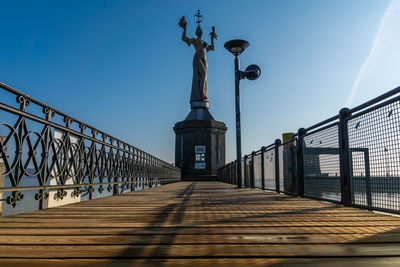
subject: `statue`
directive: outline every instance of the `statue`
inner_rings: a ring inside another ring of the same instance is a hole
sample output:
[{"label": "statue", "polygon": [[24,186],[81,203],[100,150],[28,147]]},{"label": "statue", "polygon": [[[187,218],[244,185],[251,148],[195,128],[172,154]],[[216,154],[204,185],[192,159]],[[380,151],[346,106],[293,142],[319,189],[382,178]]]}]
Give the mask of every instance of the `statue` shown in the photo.
[{"label": "statue", "polygon": [[200,15],[200,9],[196,15],[197,18],[197,23],[198,25],[196,31],[197,38],[188,38],[186,35],[186,31],[187,23],[184,15],[179,22],[179,26],[183,28],[182,40],[189,45],[187,46],[193,45],[195,49],[195,54],[193,60],[193,76],[192,83],[191,96],[190,101],[192,108],[199,107],[208,108],[209,106],[208,90],[207,85],[207,71],[208,67],[205,53],[205,49],[208,53],[211,49],[213,51],[215,47],[214,44],[214,39],[217,39],[217,35],[215,32],[215,27],[213,26],[210,34],[211,40],[211,45],[207,44],[206,42],[201,39],[203,32],[200,26],[202,15]]}]

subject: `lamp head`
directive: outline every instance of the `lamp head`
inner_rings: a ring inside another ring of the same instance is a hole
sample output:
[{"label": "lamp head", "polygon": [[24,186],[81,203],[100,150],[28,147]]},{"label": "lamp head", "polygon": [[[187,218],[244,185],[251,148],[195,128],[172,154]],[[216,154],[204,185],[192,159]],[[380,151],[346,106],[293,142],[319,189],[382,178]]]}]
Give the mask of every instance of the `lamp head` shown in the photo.
[{"label": "lamp head", "polygon": [[246,78],[250,80],[256,80],[261,74],[261,70],[258,65],[253,64],[251,65],[250,65],[246,68],[245,73]]},{"label": "lamp head", "polygon": [[234,39],[236,40],[231,40],[225,43],[224,46],[226,49],[234,55],[236,56],[240,55],[243,51],[249,47],[249,43],[247,41],[238,39]]}]

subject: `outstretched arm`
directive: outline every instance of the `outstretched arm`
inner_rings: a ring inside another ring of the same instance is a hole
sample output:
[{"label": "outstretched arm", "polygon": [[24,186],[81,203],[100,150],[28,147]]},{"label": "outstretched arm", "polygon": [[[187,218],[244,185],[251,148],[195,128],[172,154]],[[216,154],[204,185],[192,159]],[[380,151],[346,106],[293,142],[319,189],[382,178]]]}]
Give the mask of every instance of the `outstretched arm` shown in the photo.
[{"label": "outstretched arm", "polygon": [[211,45],[207,45],[206,49],[208,53],[211,49],[211,51],[214,51],[215,47],[214,45],[214,41],[212,37],[211,40]]},{"label": "outstretched arm", "polygon": [[215,48],[214,43],[214,39],[217,39],[217,35],[215,31],[215,26],[212,27],[212,32],[210,33],[211,41],[211,46],[207,46],[207,52],[211,50],[214,51]]},{"label": "outstretched arm", "polygon": [[190,42],[188,37],[186,35],[186,31],[187,23],[185,19],[185,16],[183,16],[180,21],[179,24],[179,26],[183,28],[182,40],[190,46]]},{"label": "outstretched arm", "polygon": [[182,40],[186,43],[187,43],[189,47],[190,45],[190,41],[188,37],[186,35],[186,29],[185,27],[182,35]]}]

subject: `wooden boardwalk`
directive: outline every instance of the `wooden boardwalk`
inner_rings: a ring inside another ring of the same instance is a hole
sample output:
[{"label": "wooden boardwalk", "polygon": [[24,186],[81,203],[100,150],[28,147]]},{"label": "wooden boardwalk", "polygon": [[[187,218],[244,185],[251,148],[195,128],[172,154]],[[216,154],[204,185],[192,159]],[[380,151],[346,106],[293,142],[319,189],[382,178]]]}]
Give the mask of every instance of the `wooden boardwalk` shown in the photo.
[{"label": "wooden boardwalk", "polygon": [[180,182],[151,189],[74,204],[0,219],[0,266],[41,265],[66,265],[127,266],[177,266],[181,265],[196,266],[208,265],[215,266],[253,265],[258,266],[314,265],[327,266],[365,266],[400,265],[400,218],[308,199],[292,197],[255,189],[236,189],[231,185],[215,182]]}]

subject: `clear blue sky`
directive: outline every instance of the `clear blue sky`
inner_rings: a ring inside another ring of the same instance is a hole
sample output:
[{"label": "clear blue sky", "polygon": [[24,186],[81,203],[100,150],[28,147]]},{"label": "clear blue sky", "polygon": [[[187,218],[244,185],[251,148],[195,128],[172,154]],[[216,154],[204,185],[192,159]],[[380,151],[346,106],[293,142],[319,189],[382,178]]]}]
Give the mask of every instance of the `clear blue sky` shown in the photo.
[{"label": "clear blue sky", "polygon": [[170,162],[174,161],[175,136],[172,128],[175,123],[184,119],[190,110],[189,102],[192,70],[191,64],[194,50],[181,41],[181,29],[178,25],[179,18],[185,14],[188,22],[188,36],[195,36],[195,13],[199,8],[204,16],[203,28],[206,40],[213,24],[217,30],[216,50],[207,55],[209,66],[208,80],[211,112],[215,118],[227,124],[227,160],[232,160],[235,154],[233,58],[222,46],[226,41],[236,38],[247,39],[251,45],[241,57],[242,68],[254,63],[262,67],[262,76],[256,81],[242,81],[242,152],[248,153],[272,142],[284,132],[296,131],[300,127],[306,127],[333,115],[346,105],[352,107],[400,85],[400,1],[357,0],[249,1],[75,1],[38,1],[1,1],[2,14],[0,52],[0,80],[50,105]]}]

